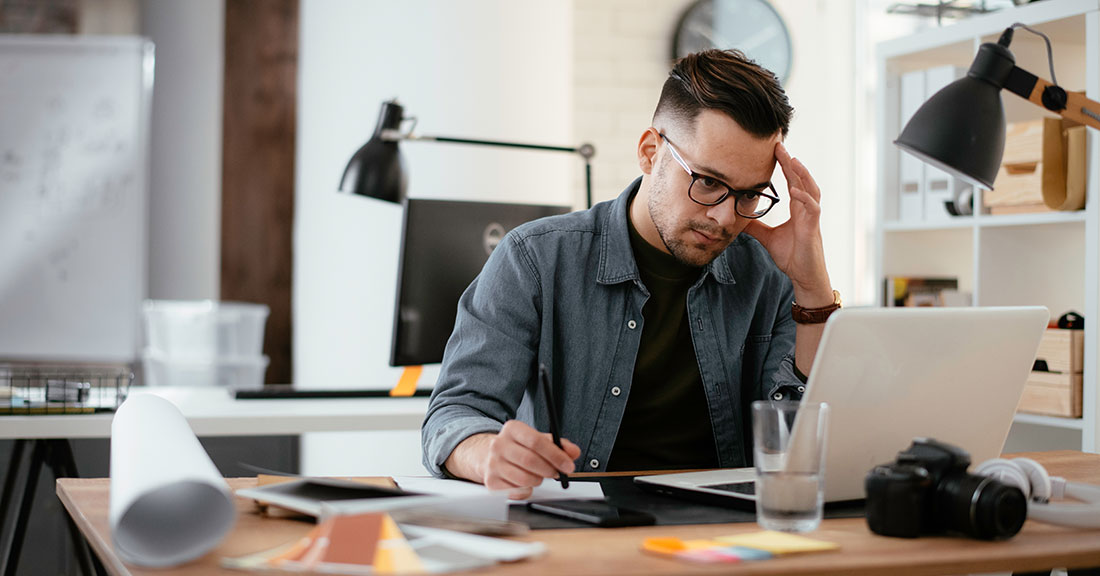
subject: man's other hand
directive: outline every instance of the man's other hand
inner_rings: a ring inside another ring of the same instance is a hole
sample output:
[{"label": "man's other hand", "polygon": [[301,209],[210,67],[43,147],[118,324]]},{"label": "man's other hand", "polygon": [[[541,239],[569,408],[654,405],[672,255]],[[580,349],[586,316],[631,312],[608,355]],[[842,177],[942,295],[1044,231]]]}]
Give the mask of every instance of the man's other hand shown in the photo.
[{"label": "man's other hand", "polygon": [[553,444],[552,434],[539,432],[521,421],[511,420],[505,423],[499,433],[476,434],[462,441],[447,459],[444,467],[453,475],[482,483],[491,490],[510,490],[509,496],[515,500],[529,497],[533,487],[540,485],[545,478],[555,478],[559,472],[568,474],[574,472],[574,460],[580,456],[580,448],[569,440],[561,439],[562,449]]}]

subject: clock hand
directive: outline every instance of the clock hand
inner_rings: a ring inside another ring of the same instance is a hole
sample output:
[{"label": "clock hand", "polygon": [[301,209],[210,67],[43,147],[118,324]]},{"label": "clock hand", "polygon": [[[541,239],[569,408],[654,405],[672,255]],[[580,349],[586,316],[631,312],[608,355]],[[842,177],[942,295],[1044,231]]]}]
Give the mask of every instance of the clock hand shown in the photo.
[{"label": "clock hand", "polygon": [[741,42],[739,46],[743,51],[748,52],[754,50],[776,35],[776,27],[768,27],[759,31]]},{"label": "clock hand", "polygon": [[691,30],[704,38],[715,48],[727,48],[733,46],[725,38],[721,38],[714,34],[712,29],[705,27],[700,23],[696,22],[691,25]]}]

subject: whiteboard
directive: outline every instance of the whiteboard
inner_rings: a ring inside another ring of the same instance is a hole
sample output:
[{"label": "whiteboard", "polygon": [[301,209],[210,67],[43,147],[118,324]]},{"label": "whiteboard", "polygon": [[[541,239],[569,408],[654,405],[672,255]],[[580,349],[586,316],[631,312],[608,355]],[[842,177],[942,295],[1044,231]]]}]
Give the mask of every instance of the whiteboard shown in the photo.
[{"label": "whiteboard", "polygon": [[154,51],[152,43],[142,38],[37,37],[0,35],[0,186],[0,359],[130,362],[136,359],[140,342],[140,309],[147,290],[147,148]]}]

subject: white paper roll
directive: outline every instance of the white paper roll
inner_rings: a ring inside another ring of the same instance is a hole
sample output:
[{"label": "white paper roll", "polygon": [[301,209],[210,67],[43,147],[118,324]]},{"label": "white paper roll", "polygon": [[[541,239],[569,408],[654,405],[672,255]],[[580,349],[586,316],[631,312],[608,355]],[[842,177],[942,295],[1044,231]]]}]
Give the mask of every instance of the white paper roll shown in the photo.
[{"label": "white paper roll", "polygon": [[202,447],[180,411],[168,400],[150,394],[131,397],[122,404],[112,421],[109,520],[115,549],[124,562],[150,567],[174,566],[198,558],[219,544],[235,522],[235,507],[229,487]]}]

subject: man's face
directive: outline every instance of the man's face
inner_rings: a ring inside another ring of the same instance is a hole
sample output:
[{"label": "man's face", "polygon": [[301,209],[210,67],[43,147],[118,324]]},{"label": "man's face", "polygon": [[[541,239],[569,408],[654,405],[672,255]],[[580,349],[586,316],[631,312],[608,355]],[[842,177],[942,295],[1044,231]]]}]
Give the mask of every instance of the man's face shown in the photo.
[{"label": "man's face", "polygon": [[635,202],[644,201],[650,222],[646,222],[640,210],[631,208],[635,226],[649,242],[664,249],[683,263],[694,266],[704,266],[718,256],[747,225],[749,220],[736,214],[734,198],[730,197],[717,206],[704,206],[693,201],[688,194],[691,176],[675,159],[658,132],[664,133],[694,173],[716,179],[736,190],[758,189],[770,180],[775,166],[775,144],[781,140],[780,134],[761,139],[746,132],[732,119],[719,111],[705,110],[695,118],[694,128],[688,123],[658,122],[656,128],[648,130],[640,142],[639,153],[647,155],[652,161],[647,165],[643,158],[642,168],[649,176],[649,186],[643,186]]}]

